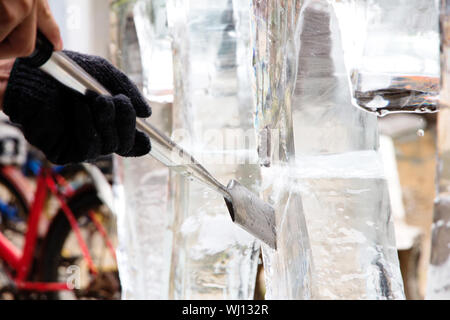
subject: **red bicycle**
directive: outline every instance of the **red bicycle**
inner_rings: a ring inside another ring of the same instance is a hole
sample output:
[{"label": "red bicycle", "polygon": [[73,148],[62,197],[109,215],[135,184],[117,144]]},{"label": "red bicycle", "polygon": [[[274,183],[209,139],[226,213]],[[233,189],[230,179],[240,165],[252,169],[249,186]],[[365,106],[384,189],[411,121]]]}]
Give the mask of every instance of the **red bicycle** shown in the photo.
[{"label": "red bicycle", "polygon": [[[13,166],[0,166],[0,190],[7,190],[10,194],[6,204],[17,207],[15,219],[2,219],[0,225],[0,264],[6,272],[6,283],[1,287],[0,281],[0,298],[37,299],[120,299],[120,284],[118,276],[113,239],[109,236],[111,229],[115,227],[111,201],[112,195],[109,184],[97,168],[91,165],[78,165],[74,172],[83,172],[90,177],[90,183],[82,183],[75,189],[62,174],[48,165],[43,165],[37,177],[34,197],[31,197],[29,184],[18,169]],[[49,217],[48,213],[52,207],[51,198],[57,213]]]}]

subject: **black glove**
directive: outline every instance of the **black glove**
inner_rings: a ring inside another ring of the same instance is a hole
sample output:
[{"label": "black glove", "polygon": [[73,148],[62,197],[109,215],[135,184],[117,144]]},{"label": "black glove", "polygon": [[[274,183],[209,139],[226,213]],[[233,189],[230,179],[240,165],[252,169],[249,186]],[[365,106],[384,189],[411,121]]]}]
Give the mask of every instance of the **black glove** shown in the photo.
[{"label": "black glove", "polygon": [[4,98],[4,112],[9,116],[11,121],[20,125],[27,140],[32,144],[42,150],[50,161],[56,164],[63,164],[93,160],[102,155],[113,153],[128,157],[145,155],[150,151],[151,147],[149,139],[144,133],[136,130],[136,117],[145,118],[151,116],[151,110],[135,85],[122,73],[101,57],[83,55],[75,52],[63,51],[71,58],[109,90],[112,96],[105,96],[89,91],[85,96],[63,85],[42,71],[28,66],[18,59],[16,61],[11,72]]}]

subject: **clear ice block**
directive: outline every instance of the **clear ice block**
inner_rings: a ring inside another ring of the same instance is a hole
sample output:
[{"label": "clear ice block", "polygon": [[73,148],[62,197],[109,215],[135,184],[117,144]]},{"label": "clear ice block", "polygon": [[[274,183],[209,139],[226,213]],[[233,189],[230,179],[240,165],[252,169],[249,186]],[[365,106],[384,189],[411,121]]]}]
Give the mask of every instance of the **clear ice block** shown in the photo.
[{"label": "clear ice block", "polygon": [[438,0],[401,0],[397,1],[383,0],[349,0],[339,1],[333,0],[335,6],[344,38],[344,47],[348,71],[351,79],[354,104],[367,110],[383,115],[393,112],[413,112],[420,113],[436,111],[439,88],[439,65]]},{"label": "clear ice block", "polygon": [[123,159],[123,169],[125,208],[124,215],[121,220],[121,236],[118,250],[120,254],[122,263],[119,267],[124,299],[168,299],[171,254],[172,234],[171,229],[172,221],[170,202],[168,169],[163,167],[152,158],[146,157],[141,159]]},{"label": "clear ice block", "polygon": [[[276,187],[277,192],[273,192],[271,196],[277,198],[279,194],[299,194],[302,202],[287,215],[284,211],[281,219],[291,219],[295,214],[305,214],[312,255],[312,262],[298,255],[308,249],[299,250],[291,245],[280,246],[276,254],[264,248],[264,263],[277,271],[267,272],[267,281],[269,298],[289,298],[284,292],[293,292],[293,284],[297,282],[297,290],[308,288],[312,299],[404,299],[403,285],[398,262],[387,184],[383,174],[383,166],[376,151],[358,151],[333,155],[309,156],[297,157],[296,164],[285,167],[281,170],[277,167],[263,169],[263,180]],[[286,223],[279,223],[278,228],[279,236],[288,240],[298,236],[301,227]],[[285,275],[295,275],[294,270],[300,275],[309,267],[313,273],[311,281],[294,281]],[[285,232],[280,226],[291,229]],[[290,298],[302,298],[301,294]],[[308,243],[306,239],[297,243]],[[290,192],[283,192],[283,188]]]},{"label": "clear ice block", "polygon": [[[171,259],[173,213],[171,200],[170,187],[171,174],[169,170],[154,159],[149,156],[137,158],[121,158],[116,160],[119,165],[115,168],[118,182],[115,186],[117,195],[123,202],[118,218],[118,229],[119,243],[117,252],[119,271],[121,282],[123,299],[167,299],[169,295],[170,265]],[[119,52],[118,63],[126,74],[142,89],[144,79],[147,88],[145,92],[147,98],[162,98],[158,91],[152,91],[151,79],[154,75],[153,64],[167,65],[165,57],[160,61],[164,53],[154,54],[160,47],[152,47],[148,44],[153,42],[156,32],[151,30],[157,30],[152,19],[154,13],[152,5],[160,9],[160,3],[156,1],[137,1],[133,8],[134,3],[126,3],[118,8]],[[171,105],[153,102],[151,121],[167,134],[171,133]],[[152,63],[140,63],[147,60],[147,55],[152,59]],[[140,26],[135,28],[134,20]],[[171,67],[166,72],[171,73]],[[171,58],[171,51],[167,53]]]},{"label": "clear ice block", "polygon": [[265,299],[311,299],[313,295],[313,267],[311,250],[304,216],[302,196],[300,190],[295,187],[298,182],[291,166],[276,165],[269,168],[262,168],[263,179],[262,188],[265,192],[265,199],[276,209],[277,241],[277,251],[274,250],[263,244],[263,255],[266,291]]},{"label": "clear ice block", "polygon": [[[256,163],[256,151],[254,133],[252,129],[253,119],[248,73],[248,24],[247,26],[249,7],[244,1],[218,0],[170,0],[168,4],[168,15],[173,37],[174,71],[175,94],[174,99],[174,131],[172,137],[190,152],[221,182],[225,183],[232,178],[236,178],[244,185],[258,193],[259,167]],[[178,175],[172,187],[175,216],[170,297],[176,299],[253,299],[259,251],[259,242],[232,222],[222,196]]]},{"label": "clear ice block", "polygon": [[[327,1],[284,2],[254,1],[255,16],[254,43],[256,60],[255,77],[258,118],[256,123],[259,133],[267,128],[275,132],[267,142],[269,152],[263,155],[267,157],[262,163],[269,167],[262,169],[262,180],[266,198],[274,204],[277,212],[278,252],[263,249],[269,298],[303,299],[307,298],[330,299],[404,299],[403,286],[398,261],[387,186],[377,152],[378,140],[376,116],[352,106],[350,89],[344,63],[339,26],[333,9]],[[260,146],[264,144],[265,134],[260,134]],[[292,195],[297,197],[291,203]],[[293,243],[298,245],[292,251]]]},{"label": "clear ice block", "polygon": [[438,140],[437,147],[438,151],[437,192],[437,197],[435,201],[434,214],[432,229],[431,259],[428,272],[428,283],[426,297],[428,299],[450,299],[450,208],[450,107],[450,17],[450,1],[446,0],[440,0],[441,59],[441,76],[440,111],[438,115]]}]

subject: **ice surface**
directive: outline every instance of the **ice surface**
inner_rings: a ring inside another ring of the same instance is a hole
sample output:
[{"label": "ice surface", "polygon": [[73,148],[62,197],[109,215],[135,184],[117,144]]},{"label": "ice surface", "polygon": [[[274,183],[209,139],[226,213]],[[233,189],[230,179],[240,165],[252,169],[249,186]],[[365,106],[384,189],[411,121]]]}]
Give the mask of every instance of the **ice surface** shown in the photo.
[{"label": "ice surface", "polygon": [[256,125],[260,138],[268,136],[264,131],[270,132],[271,138],[259,141],[260,146],[267,145],[269,152],[263,155],[262,183],[266,199],[274,205],[277,212],[278,253],[263,248],[266,270],[267,298],[278,299],[282,298],[299,299],[315,298],[324,299],[404,299],[402,280],[398,263],[393,226],[391,219],[388,189],[377,151],[378,139],[376,116],[352,107],[349,83],[345,70],[339,27],[332,8],[327,1],[284,1],[277,3],[270,1],[253,1],[253,34],[257,119]]},{"label": "ice surface", "polygon": [[428,283],[426,299],[450,299],[450,125],[450,80],[450,1],[446,0],[440,1],[441,59],[441,85],[440,104],[441,110],[438,116],[438,148],[437,197],[435,202],[434,217],[432,228],[432,236],[431,259],[428,272]]},{"label": "ice surface", "polygon": [[251,35],[253,50],[253,65],[254,71],[252,79],[254,90],[254,100],[256,107],[255,127],[258,134],[258,140],[260,160],[263,165],[268,166],[272,163],[280,161],[289,161],[294,149],[291,113],[291,98],[294,87],[299,46],[299,41],[296,37],[299,24],[298,17],[301,1],[266,1],[252,0]]},{"label": "ice surface", "polygon": [[438,0],[401,0],[397,1],[383,0],[345,0],[343,1],[333,1],[342,31],[347,67],[351,78],[353,95],[356,104],[367,110],[378,112],[381,116],[391,112],[433,112],[437,110],[437,97],[439,90],[439,64],[438,49],[439,45],[438,22]]},{"label": "ice surface", "polygon": [[297,76],[292,104],[295,150],[296,155],[331,154],[359,150],[373,150],[378,147],[377,116],[355,108],[350,102],[351,98],[344,60],[339,26],[333,10],[322,1],[313,2],[307,1],[303,4],[298,35],[301,44],[299,54],[297,70]]},{"label": "ice surface", "polygon": [[[312,298],[325,299],[393,299],[403,298],[403,286],[399,268],[392,221],[390,215],[388,190],[383,174],[383,167],[376,151],[359,151],[333,155],[297,157],[296,164],[283,168],[264,168],[263,175],[266,184],[284,177],[284,187],[291,193],[300,194],[308,229],[312,252],[313,266]],[[295,266],[294,262],[298,257],[298,250],[283,256],[280,250],[277,256],[264,255],[270,266],[277,263],[287,270],[304,269],[307,261]],[[268,277],[271,283],[283,283],[289,289],[293,282],[286,282],[273,275]],[[283,194],[282,187],[276,184],[278,192],[271,195]],[[291,230],[291,238],[297,233]],[[273,298],[285,298],[276,294]],[[279,228],[280,236],[285,235]],[[297,213],[301,213],[301,209],[296,208]]]},{"label": "ice surface", "polygon": [[263,190],[265,190],[266,199],[276,209],[277,241],[277,251],[263,245],[263,255],[266,290],[266,299],[312,299],[312,266],[310,245],[304,216],[302,198],[299,191],[296,187],[297,177],[292,174],[291,166],[280,166],[264,168],[262,172],[264,178],[263,183]]},{"label": "ice surface", "polygon": [[393,218],[395,228],[396,244],[398,250],[410,250],[418,240],[422,232],[420,228],[407,224],[405,217],[405,211],[403,203],[402,191],[397,166],[395,148],[393,140],[390,136],[380,135],[380,146],[379,151],[383,165],[389,192],[391,214]]},{"label": "ice surface", "polygon": [[144,92],[147,98],[152,101],[167,102],[171,102],[173,98],[173,79],[171,45],[171,40],[169,30],[167,17],[166,0],[137,0],[133,10],[135,23],[139,42],[142,59],[142,68],[150,71],[143,74],[144,78]]},{"label": "ice surface", "polygon": [[[222,196],[195,182],[189,182],[179,176],[176,185],[175,201],[177,203],[174,246],[172,270],[172,285],[171,298],[180,299],[253,299],[257,263],[259,252],[259,244],[253,237],[232,223]],[[248,175],[252,172],[251,168],[242,169],[235,166],[209,166],[211,170],[222,179],[226,179]],[[245,186],[254,181],[254,177],[240,180]],[[254,166],[254,175],[258,174],[258,167]]]},{"label": "ice surface", "polygon": [[[169,170],[151,157],[141,157],[139,158],[118,158],[115,166],[116,182],[114,188],[119,205],[123,206],[118,212],[118,229],[119,243],[117,252],[119,271],[121,282],[123,299],[167,299],[169,294],[169,283],[171,254],[172,232],[170,228],[173,222],[169,183],[171,176]],[[147,82],[147,98],[158,96],[151,91],[152,86],[148,85],[149,75],[154,75],[151,64],[145,63],[141,64],[141,53],[143,62],[147,54],[151,55],[152,63],[158,64],[159,56],[155,56],[147,44],[143,45],[142,41],[153,41],[153,33],[148,31],[147,27],[152,29],[152,24],[144,22],[152,20],[145,8],[151,7],[152,1],[138,1],[134,10],[134,20],[132,17],[133,7],[126,4],[120,8],[119,29],[121,33],[120,64],[123,70],[139,87],[143,86],[143,77]],[[171,130],[171,110],[170,105],[153,102],[152,107],[153,113],[151,118],[154,123],[168,135]],[[139,44],[134,25],[134,21],[142,25],[137,28],[139,35]],[[161,66],[166,62],[162,61]],[[139,48],[143,48],[142,53]]]},{"label": "ice surface", "polygon": [[[387,184],[383,174],[383,167],[376,151],[358,151],[334,155],[298,157],[294,166],[263,168],[263,188],[270,194],[268,200],[274,203],[277,210],[278,251],[274,252],[264,247],[264,261],[266,269],[267,298],[278,299],[292,298],[345,299],[404,299],[402,279],[399,268]],[[303,212],[306,216],[307,234],[299,218]],[[312,252],[313,264],[308,255],[308,233]],[[292,193],[300,196],[295,201],[291,200]],[[304,275],[312,271],[312,278]]]},{"label": "ice surface", "polygon": [[[174,127],[173,138],[193,154],[217,179],[226,184],[229,179],[236,178],[245,186],[258,192],[259,166],[251,163],[256,159],[255,137],[252,128],[253,120],[250,85],[248,78],[248,19],[249,7],[244,1],[218,0],[170,0],[168,4],[168,16],[173,35],[174,71],[175,94],[174,99]],[[171,277],[170,299],[253,299],[259,249],[259,242],[232,222],[222,196],[178,175],[172,187],[175,216]]]},{"label": "ice surface", "polygon": [[256,116],[255,127],[258,134],[258,147],[260,163],[267,167],[262,172],[262,182],[265,199],[275,207],[277,226],[277,252],[263,246],[263,253],[266,287],[266,299],[309,299],[312,295],[312,269],[310,245],[302,205],[302,200],[298,190],[290,188],[292,178],[287,163],[293,161],[294,152],[291,101],[294,88],[299,44],[298,34],[300,1],[252,1],[251,36],[253,51],[253,87]]},{"label": "ice surface", "polygon": [[126,209],[121,221],[121,228],[127,230],[122,233],[118,250],[122,257],[126,257],[126,272],[121,272],[121,277],[123,289],[123,299],[168,299],[172,234],[170,228],[172,224],[172,218],[169,197],[169,174],[168,169],[163,167],[153,159],[146,157],[138,159],[123,159],[123,172]]}]

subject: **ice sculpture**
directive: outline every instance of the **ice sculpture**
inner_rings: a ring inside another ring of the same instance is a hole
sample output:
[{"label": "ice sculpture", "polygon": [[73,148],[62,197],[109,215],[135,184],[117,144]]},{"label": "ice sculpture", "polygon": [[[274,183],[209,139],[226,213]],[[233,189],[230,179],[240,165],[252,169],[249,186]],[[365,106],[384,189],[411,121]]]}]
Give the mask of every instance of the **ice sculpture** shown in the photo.
[{"label": "ice sculpture", "polygon": [[[151,157],[117,159],[116,173],[123,186],[115,185],[119,197],[123,193],[124,208],[119,210],[118,225],[119,244],[117,253],[122,289],[122,299],[167,299],[169,295],[169,286],[172,234],[171,228],[173,221],[170,190],[170,171]],[[155,15],[163,19],[165,15],[165,8],[159,1],[139,0],[132,3],[127,3],[118,9],[121,51],[118,62],[122,69],[141,87],[144,79],[146,97],[152,100],[152,113],[151,121],[167,134],[171,133],[171,104],[158,103],[154,100],[167,100],[171,84],[166,81],[161,83],[168,91],[154,85],[154,64],[158,65],[168,74],[172,73],[171,63],[167,61],[166,55],[171,56],[171,52],[156,39],[165,39],[167,32],[167,25],[161,24],[159,19],[154,19]]]},{"label": "ice sculpture", "polygon": [[434,219],[432,227],[432,236],[431,259],[428,272],[428,283],[426,299],[450,299],[450,200],[450,108],[450,43],[450,1],[446,0],[440,0],[441,55],[441,72],[440,111],[438,117],[438,146],[437,195],[434,210]]},{"label": "ice sculpture", "polygon": [[254,0],[253,5],[254,17],[255,80],[258,117],[256,124],[260,140],[260,159],[266,167],[262,169],[263,187],[266,197],[277,209],[277,229],[279,234],[278,253],[264,248],[264,262],[266,266],[266,281],[269,287],[267,297],[275,299],[283,298],[296,299],[314,298],[327,299],[400,299],[404,296],[390,212],[388,191],[377,149],[378,141],[376,116],[353,107],[345,68],[339,28],[334,12],[327,1],[284,1],[278,2]]},{"label": "ice sculpture", "polygon": [[[256,151],[253,124],[250,83],[248,77],[248,33],[249,5],[244,1],[218,0],[169,0],[168,5],[168,15],[173,37],[175,95],[174,100],[174,127],[173,138],[194,155],[215,176],[221,181],[227,181],[231,178],[236,178],[245,186],[258,192],[259,168],[256,162]],[[173,187],[175,215],[171,278],[170,298],[179,299],[253,299],[259,248],[259,242],[232,223],[222,197],[193,181],[177,176]]]},{"label": "ice sculpture", "polygon": [[383,0],[347,0],[339,1],[333,0],[336,9],[343,35],[346,62],[351,79],[353,96],[355,100],[354,104],[370,111],[376,112],[380,115],[384,115],[390,112],[414,112],[418,113],[433,112],[437,111],[437,96],[439,92],[439,60],[438,53],[439,39],[437,19],[438,11],[438,0],[401,0],[397,1]]}]

